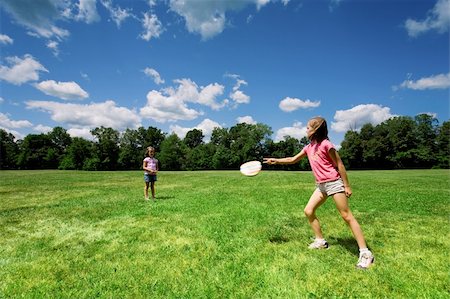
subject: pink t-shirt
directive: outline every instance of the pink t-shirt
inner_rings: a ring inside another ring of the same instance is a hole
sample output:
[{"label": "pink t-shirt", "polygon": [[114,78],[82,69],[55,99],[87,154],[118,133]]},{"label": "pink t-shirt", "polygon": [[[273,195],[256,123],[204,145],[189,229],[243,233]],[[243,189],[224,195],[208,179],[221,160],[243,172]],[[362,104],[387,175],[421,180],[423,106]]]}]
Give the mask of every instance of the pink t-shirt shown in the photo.
[{"label": "pink t-shirt", "polygon": [[334,181],[340,178],[340,175],[329,154],[330,149],[334,149],[334,146],[327,138],[319,143],[312,142],[303,148],[308,157],[316,182],[319,183]]},{"label": "pink t-shirt", "polygon": [[[158,164],[158,160],[155,158],[147,157],[143,159],[146,164],[146,167],[150,168],[152,171],[156,171],[157,169]],[[146,170],[143,171],[146,173],[148,173],[148,171]]]}]

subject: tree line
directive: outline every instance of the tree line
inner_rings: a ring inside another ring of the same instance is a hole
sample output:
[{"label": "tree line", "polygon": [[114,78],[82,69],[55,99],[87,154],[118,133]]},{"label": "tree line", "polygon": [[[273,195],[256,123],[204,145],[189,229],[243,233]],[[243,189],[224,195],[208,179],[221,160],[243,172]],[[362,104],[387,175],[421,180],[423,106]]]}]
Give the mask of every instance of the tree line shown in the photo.
[{"label": "tree line", "polygon": [[340,154],[346,166],[351,169],[392,169],[415,168],[449,168],[450,160],[450,123],[448,120],[439,127],[438,120],[427,114],[419,114],[414,118],[403,116],[391,118],[376,126],[369,124],[364,125],[359,132],[353,131],[348,131],[341,145]]},{"label": "tree line", "polygon": [[[164,170],[205,170],[238,169],[243,162],[261,159],[268,156],[279,157],[296,155],[309,141],[304,136],[301,140],[288,136],[277,143],[270,138],[273,132],[266,124],[250,124],[242,123],[229,128],[214,128],[210,141],[205,144],[202,130],[191,129],[182,140],[175,134],[168,134],[155,127],[128,129],[121,133],[113,128],[101,127],[91,130],[94,140],[89,140],[79,137],[71,137],[63,127],[56,127],[48,133],[27,135],[23,140],[16,140],[12,134],[0,128],[0,169],[55,169],[78,170],[136,170],[141,168],[146,148],[151,145],[156,149],[156,157],[160,163],[160,168]],[[449,168],[450,146],[450,122],[444,122],[440,127],[436,119],[425,113],[412,118],[403,116],[392,118],[376,126],[365,124],[360,131],[347,131],[339,152],[348,169],[386,169],[409,168]],[[304,159],[297,165],[276,166],[276,169],[297,170],[310,170],[308,159]]]}]

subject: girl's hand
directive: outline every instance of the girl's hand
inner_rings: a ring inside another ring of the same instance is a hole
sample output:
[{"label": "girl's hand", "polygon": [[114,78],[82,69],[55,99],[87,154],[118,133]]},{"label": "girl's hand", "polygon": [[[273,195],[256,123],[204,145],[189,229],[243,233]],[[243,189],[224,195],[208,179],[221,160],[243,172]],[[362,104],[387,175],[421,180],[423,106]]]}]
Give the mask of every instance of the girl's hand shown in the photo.
[{"label": "girl's hand", "polygon": [[157,174],[157,170],[154,170],[150,168],[145,167],[147,168],[144,168],[148,173],[152,175],[156,175]]},{"label": "girl's hand", "polygon": [[267,164],[272,165],[276,164],[276,159],[274,158],[263,158],[263,163]]},{"label": "girl's hand", "polygon": [[345,192],[345,196],[346,194],[347,198],[350,198],[352,194],[352,191],[350,186],[344,186]]}]

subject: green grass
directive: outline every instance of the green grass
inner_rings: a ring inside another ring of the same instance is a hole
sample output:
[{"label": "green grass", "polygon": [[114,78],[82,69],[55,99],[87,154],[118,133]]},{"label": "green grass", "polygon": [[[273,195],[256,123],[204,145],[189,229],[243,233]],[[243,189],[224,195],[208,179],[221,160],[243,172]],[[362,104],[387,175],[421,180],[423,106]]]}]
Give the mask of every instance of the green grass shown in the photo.
[{"label": "green grass", "polygon": [[349,171],[354,193],[349,203],[362,227],[369,245],[376,257],[376,265],[367,271],[355,270],[358,250],[350,231],[340,217],[331,198],[317,211],[330,246],[329,250],[313,251],[307,249],[312,233],[302,210],[315,186],[310,172],[266,171],[255,177],[244,177],[237,171],[186,172],[160,172],[157,184],[157,203],[143,201],[143,177],[141,172],[11,171],[0,171],[0,298],[20,297],[31,298],[49,297],[56,298],[290,298],[449,298],[449,222],[450,174],[448,170],[409,170],[405,171]]}]

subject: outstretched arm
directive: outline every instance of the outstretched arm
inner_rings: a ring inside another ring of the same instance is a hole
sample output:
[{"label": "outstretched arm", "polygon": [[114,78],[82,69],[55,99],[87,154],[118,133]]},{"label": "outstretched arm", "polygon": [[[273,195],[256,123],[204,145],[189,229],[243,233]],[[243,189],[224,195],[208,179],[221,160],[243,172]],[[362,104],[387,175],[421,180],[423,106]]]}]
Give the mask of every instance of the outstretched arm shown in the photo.
[{"label": "outstretched arm", "polygon": [[301,159],[305,157],[306,155],[305,151],[302,149],[298,154],[292,157],[278,158],[263,158],[263,163],[270,164],[268,165],[283,164],[293,164],[298,163]]}]

